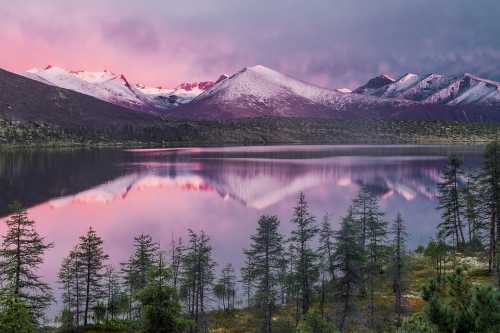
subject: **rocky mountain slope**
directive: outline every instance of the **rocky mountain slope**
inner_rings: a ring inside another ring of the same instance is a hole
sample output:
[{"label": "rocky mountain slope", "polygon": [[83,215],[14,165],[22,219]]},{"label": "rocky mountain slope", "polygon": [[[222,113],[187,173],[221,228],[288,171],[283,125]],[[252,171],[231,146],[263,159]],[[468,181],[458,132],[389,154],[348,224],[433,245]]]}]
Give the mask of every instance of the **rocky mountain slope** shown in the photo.
[{"label": "rocky mountain slope", "polygon": [[0,69],[0,118],[11,121],[24,122],[41,122],[66,128],[92,128],[99,129],[124,127],[129,126],[137,127],[157,124],[160,118],[154,115],[136,112],[126,108],[99,100],[91,96],[37,81],[9,72]]},{"label": "rocky mountain slope", "polygon": [[48,84],[68,89],[88,95],[115,104],[135,110],[159,113],[189,102],[194,98],[207,89],[216,83],[212,81],[189,83],[184,83],[175,88],[171,89],[160,87],[148,87],[138,84],[131,84],[124,75],[118,75],[106,70],[101,72],[77,71],[68,71],[58,67],[49,66],[44,69],[32,69],[22,74],[29,78]]},{"label": "rocky mountain slope", "polygon": [[487,107],[497,107],[500,113],[500,82],[483,79],[467,73],[462,75],[450,76],[434,73],[422,75],[408,73],[396,80],[384,75],[379,76],[370,80],[364,85],[353,91],[355,93],[386,98],[394,98],[420,102],[428,104],[442,104],[458,106],[461,105]]},{"label": "rocky mountain slope", "polygon": [[419,100],[413,100],[383,96],[369,92],[378,91],[391,84],[392,80],[387,77],[381,77],[370,81],[363,89],[363,93],[352,93],[342,90],[331,90],[315,86],[295,79],[263,66],[255,66],[244,69],[228,78],[217,83],[188,103],[171,110],[168,114],[172,118],[193,119],[209,119],[214,120],[259,117],[315,117],[358,120],[369,119],[400,120],[433,120],[456,121],[495,121],[500,120],[500,113],[491,108],[473,109],[458,103],[446,105],[442,103],[423,103]]}]

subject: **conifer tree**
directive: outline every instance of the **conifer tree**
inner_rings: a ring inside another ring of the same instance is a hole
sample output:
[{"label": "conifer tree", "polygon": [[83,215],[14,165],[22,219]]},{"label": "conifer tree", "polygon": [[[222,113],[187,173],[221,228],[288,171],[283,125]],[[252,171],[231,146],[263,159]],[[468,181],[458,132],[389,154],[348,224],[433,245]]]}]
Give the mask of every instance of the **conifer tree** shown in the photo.
[{"label": "conifer tree", "polygon": [[217,295],[216,296],[221,299],[223,305],[223,309],[226,311],[234,308],[235,304],[236,290],[236,276],[232,264],[228,264],[223,267],[221,274],[218,280],[214,287],[214,291]]},{"label": "conifer tree", "polygon": [[245,261],[243,265],[240,270],[240,284],[242,285],[243,291],[246,297],[246,300],[247,308],[250,308],[251,302],[250,300],[253,292],[253,286],[254,278],[252,274],[252,263],[250,262],[248,257],[245,257]]},{"label": "conifer tree", "polygon": [[318,276],[317,255],[312,247],[313,239],[317,236],[319,229],[316,224],[315,217],[311,214],[303,193],[299,193],[297,204],[294,209],[294,214],[291,222],[295,225],[295,229],[291,233],[290,241],[297,255],[297,261],[296,270],[294,275],[297,280],[298,291],[300,299],[300,305],[301,315],[306,314],[311,304],[312,300],[313,286]]},{"label": "conifer tree", "polygon": [[487,238],[488,242],[488,249],[489,269],[491,273],[497,266],[497,247],[499,235],[500,223],[499,224],[500,216],[500,144],[496,141],[487,145],[485,150],[484,159],[479,178],[479,183],[481,195],[481,204],[483,212],[482,213],[487,221],[488,227],[488,234]]},{"label": "conifer tree", "polygon": [[335,236],[335,270],[339,272],[336,282],[336,291],[337,297],[340,301],[339,327],[343,331],[348,328],[355,312],[355,300],[358,291],[362,283],[362,275],[361,271],[364,264],[364,253],[361,241],[360,243],[362,230],[353,217],[352,207],[345,218],[343,218],[340,229]]},{"label": "conifer tree", "polygon": [[391,230],[392,235],[391,260],[392,281],[394,294],[394,311],[396,315],[396,326],[400,327],[405,308],[404,299],[403,295],[406,290],[405,276],[407,272],[407,263],[406,242],[407,236],[406,227],[402,217],[399,213],[392,225]]},{"label": "conifer tree", "polygon": [[104,287],[106,294],[106,320],[114,320],[117,314],[120,301],[121,293],[121,289],[119,276],[112,265],[108,265],[105,269],[105,282]]},{"label": "conifer tree", "polygon": [[173,285],[175,289],[177,289],[179,280],[180,272],[181,274],[181,269],[183,253],[184,250],[183,245],[182,238],[178,238],[177,242],[174,240],[172,240],[172,256],[171,260]]},{"label": "conifer tree", "polygon": [[382,268],[384,262],[386,250],[387,222],[384,220],[383,213],[379,211],[378,201],[375,196],[371,199],[372,203],[367,213],[366,226],[366,242],[365,247],[366,261],[366,265],[365,269],[367,282],[366,284],[368,291],[368,302],[369,324],[370,328],[374,330],[376,329],[375,314],[376,309],[375,304],[375,293],[380,289]]},{"label": "conifer tree", "polygon": [[472,174],[467,174],[467,180],[465,186],[463,190],[464,206],[464,216],[467,222],[467,226],[468,242],[471,243],[478,244],[481,242],[483,226],[481,222],[480,196],[481,196],[479,188],[477,181],[477,176]]},{"label": "conifer tree", "polygon": [[80,257],[82,268],[84,295],[83,323],[85,327],[88,325],[90,316],[89,315],[94,306],[105,296],[105,291],[103,287],[103,282],[105,262],[109,257],[104,252],[102,239],[98,236],[91,226],[85,235],[80,237],[80,241],[78,247],[78,256]]},{"label": "conifer tree", "polygon": [[62,295],[63,299],[64,310],[66,314],[71,313],[72,327],[79,327],[80,323],[80,316],[82,311],[84,295],[82,286],[84,277],[83,275],[82,264],[77,247],[71,251],[68,257],[64,258],[58,275],[58,280],[63,291]]},{"label": "conifer tree", "polygon": [[457,156],[450,156],[447,165],[444,170],[442,176],[442,180],[438,185],[438,197],[439,205],[438,207],[441,211],[442,220],[438,227],[439,233],[446,239],[450,238],[455,249],[463,247],[465,240],[463,229],[464,201],[462,195],[463,192],[460,186],[459,180],[463,177],[462,163]]},{"label": "conifer tree", "polygon": [[185,332],[185,328],[187,327],[187,323],[184,319],[181,312],[181,307],[177,293],[171,283],[172,273],[170,269],[166,266],[164,256],[160,251],[148,273],[148,277],[146,286],[138,291],[137,295],[141,305],[142,331],[146,333],[178,333]]},{"label": "conifer tree", "polygon": [[373,202],[374,196],[370,192],[368,186],[362,186],[359,191],[357,195],[353,200],[352,206],[353,218],[360,226],[360,234],[361,244],[364,250],[365,249],[367,236],[367,223],[369,213],[373,208],[375,203]]},{"label": "conifer tree", "polygon": [[203,230],[198,234],[191,230],[188,230],[189,234],[189,240],[185,250],[182,262],[183,272],[181,289],[186,299],[186,303],[191,319],[196,323],[196,331],[207,332],[208,328],[206,313],[206,307],[214,278],[214,268],[216,264],[212,257],[212,248],[210,244],[210,239]]},{"label": "conifer tree", "polygon": [[259,308],[263,313],[264,319],[262,330],[267,333],[272,332],[272,315],[275,307],[277,295],[277,287],[280,269],[280,260],[282,257],[282,237],[278,230],[280,222],[276,216],[261,216],[258,222],[256,234],[251,236],[251,241],[250,248],[244,252],[251,264],[252,275],[256,283],[256,292],[257,304]]},{"label": "conifer tree", "polygon": [[328,292],[331,285],[335,279],[335,269],[334,246],[334,240],[335,234],[331,227],[328,215],[325,215],[321,227],[319,234],[319,247],[318,252],[320,259],[321,288],[320,303],[320,308],[322,316],[324,316],[324,306],[328,299]]},{"label": "conifer tree", "polygon": [[2,294],[10,295],[26,305],[28,309],[37,320],[41,318],[45,309],[53,302],[52,291],[48,284],[43,281],[41,276],[37,274],[37,270],[43,262],[43,257],[46,251],[54,246],[52,243],[47,243],[44,238],[39,235],[35,228],[35,222],[28,218],[27,212],[19,202],[15,202],[8,206],[11,214],[6,221],[7,227],[6,233],[3,237],[0,252],[0,280],[3,280]]},{"label": "conifer tree", "polygon": [[133,290],[140,290],[146,286],[148,277],[148,272],[154,264],[158,257],[159,245],[155,243],[150,235],[141,234],[141,235],[134,237],[134,241],[133,245],[134,251],[130,260],[130,277]]}]

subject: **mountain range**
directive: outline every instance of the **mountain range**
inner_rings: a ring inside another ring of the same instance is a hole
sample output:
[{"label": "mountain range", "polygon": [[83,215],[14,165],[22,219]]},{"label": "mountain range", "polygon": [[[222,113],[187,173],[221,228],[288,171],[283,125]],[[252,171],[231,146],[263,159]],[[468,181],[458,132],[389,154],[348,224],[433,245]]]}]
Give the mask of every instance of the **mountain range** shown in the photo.
[{"label": "mountain range", "polygon": [[456,75],[429,74],[425,75],[406,74],[396,80],[387,75],[377,76],[353,91],[346,89],[327,89],[301,81],[263,66],[246,67],[232,75],[222,75],[215,81],[184,83],[174,88],[152,87],[130,83],[124,75],[118,75],[106,70],[101,72],[71,71],[51,66],[41,69],[33,69],[19,75],[0,70],[0,117],[16,121],[39,121],[64,127],[99,127],[150,125],[166,119],[199,120],[222,120],[246,118],[324,118],[344,120],[417,120],[475,122],[500,122],[500,83],[480,78],[470,74]]}]

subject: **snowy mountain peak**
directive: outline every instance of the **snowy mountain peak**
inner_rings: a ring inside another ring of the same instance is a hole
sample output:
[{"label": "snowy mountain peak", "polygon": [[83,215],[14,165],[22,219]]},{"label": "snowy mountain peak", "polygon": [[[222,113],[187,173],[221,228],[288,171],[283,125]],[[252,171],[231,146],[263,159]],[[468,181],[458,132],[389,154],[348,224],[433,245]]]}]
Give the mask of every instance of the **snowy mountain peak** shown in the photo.
[{"label": "snowy mountain peak", "polygon": [[360,94],[389,98],[395,98],[434,104],[461,105],[496,105],[500,104],[500,83],[490,80],[483,79],[468,73],[461,75],[445,75],[437,73],[432,73],[424,75],[409,73],[402,75],[397,81],[369,89],[366,88],[367,84],[358,88],[354,92]]},{"label": "snowy mountain peak", "polygon": [[358,93],[369,94],[373,91],[377,89],[381,88],[387,85],[395,82],[396,80],[389,76],[384,74],[382,74],[371,79],[364,85],[356,89],[354,92]]},{"label": "snowy mountain peak", "polygon": [[79,92],[115,104],[136,110],[142,111],[161,112],[189,102],[201,93],[216,83],[212,81],[189,83],[184,83],[173,89],[168,89],[161,87],[154,88],[139,84],[131,84],[129,80],[122,74],[118,75],[108,70],[100,71],[88,71],[82,70],[70,71],[57,67],[49,65],[43,69],[35,68],[27,71],[23,75],[27,77],[44,83]]}]

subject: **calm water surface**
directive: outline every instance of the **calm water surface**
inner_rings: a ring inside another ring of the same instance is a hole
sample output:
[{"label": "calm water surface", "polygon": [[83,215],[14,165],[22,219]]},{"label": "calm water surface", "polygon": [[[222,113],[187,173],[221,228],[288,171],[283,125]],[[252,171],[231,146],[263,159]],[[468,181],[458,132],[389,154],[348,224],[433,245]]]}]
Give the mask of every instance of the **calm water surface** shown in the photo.
[{"label": "calm water surface", "polygon": [[[277,146],[271,147],[217,148],[196,148],[144,150],[13,151],[0,153],[0,215],[5,218],[7,202],[20,199],[29,209],[29,216],[37,222],[37,229],[56,246],[49,253],[40,273],[54,283],[61,260],[91,225],[104,240],[106,250],[114,264],[125,261],[130,254],[133,237],[141,233],[149,233],[167,249],[172,238],[186,235],[186,229],[205,230],[211,237],[215,256],[220,265],[231,262],[239,269],[242,249],[248,245],[249,234],[254,233],[258,217],[263,214],[275,214],[282,220],[282,232],[287,233],[291,228],[290,220],[297,193],[303,190],[314,214],[319,218],[328,213],[335,228],[362,184],[378,195],[388,220],[392,220],[399,210],[407,221],[411,247],[426,242],[433,234],[439,219],[435,198],[436,184],[449,153],[457,153],[463,158],[467,168],[476,169],[481,163],[481,148],[453,146]],[[1,223],[0,234],[6,230]]]}]

